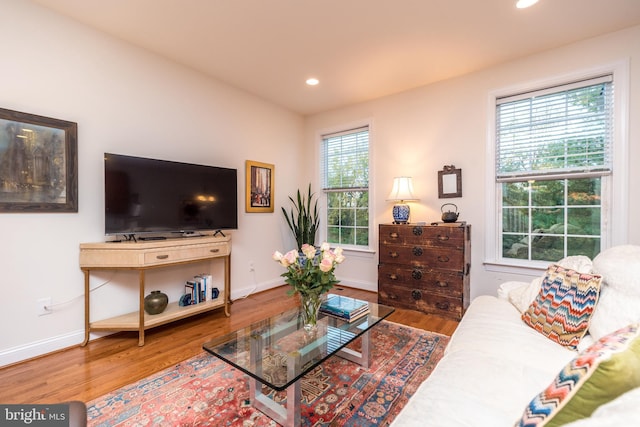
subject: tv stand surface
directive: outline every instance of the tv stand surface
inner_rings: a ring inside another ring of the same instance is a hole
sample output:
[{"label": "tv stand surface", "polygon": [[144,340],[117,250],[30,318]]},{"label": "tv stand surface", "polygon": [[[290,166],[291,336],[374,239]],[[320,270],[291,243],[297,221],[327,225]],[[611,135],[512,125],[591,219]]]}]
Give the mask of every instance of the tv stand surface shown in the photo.
[{"label": "tv stand surface", "polygon": [[[116,245],[105,242],[97,243],[84,243],[80,245],[80,267],[84,273],[85,295],[85,337],[82,347],[88,343],[91,331],[138,331],[140,347],[144,345],[144,331],[148,329],[211,310],[224,307],[225,315],[229,317],[230,291],[230,271],[231,237],[208,237],[193,239],[172,239],[145,241],[125,241]],[[144,312],[145,282],[145,272],[149,269],[207,261],[215,262],[219,259],[224,260],[224,288],[217,299],[181,308],[177,302],[170,303],[163,313],[150,315]],[[114,317],[97,321],[90,321],[90,275],[92,270],[137,270],[139,274],[139,307],[137,311]]]}]

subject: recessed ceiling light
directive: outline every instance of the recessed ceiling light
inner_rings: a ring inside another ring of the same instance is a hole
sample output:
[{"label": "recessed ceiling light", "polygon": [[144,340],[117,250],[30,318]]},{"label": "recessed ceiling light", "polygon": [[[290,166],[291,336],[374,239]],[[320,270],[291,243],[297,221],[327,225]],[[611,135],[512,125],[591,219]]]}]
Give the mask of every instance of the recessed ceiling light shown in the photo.
[{"label": "recessed ceiling light", "polygon": [[531,6],[538,2],[538,0],[518,0],[516,4],[516,7],[521,9],[530,7]]},{"label": "recessed ceiling light", "polygon": [[319,84],[319,80],[315,78],[310,78],[306,80],[306,84],[312,86],[318,85]]}]

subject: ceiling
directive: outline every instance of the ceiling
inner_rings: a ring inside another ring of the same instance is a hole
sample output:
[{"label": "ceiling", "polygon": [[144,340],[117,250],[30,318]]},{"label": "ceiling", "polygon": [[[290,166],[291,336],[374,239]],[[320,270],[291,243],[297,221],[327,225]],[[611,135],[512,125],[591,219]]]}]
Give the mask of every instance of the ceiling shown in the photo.
[{"label": "ceiling", "polygon": [[[576,41],[640,24],[640,0],[543,0],[529,9],[516,9],[514,0],[104,0],[31,0],[36,3],[138,46],[180,63],[302,115],[312,114],[388,95],[468,73]],[[306,86],[305,79],[317,77],[321,83],[314,87]]]}]

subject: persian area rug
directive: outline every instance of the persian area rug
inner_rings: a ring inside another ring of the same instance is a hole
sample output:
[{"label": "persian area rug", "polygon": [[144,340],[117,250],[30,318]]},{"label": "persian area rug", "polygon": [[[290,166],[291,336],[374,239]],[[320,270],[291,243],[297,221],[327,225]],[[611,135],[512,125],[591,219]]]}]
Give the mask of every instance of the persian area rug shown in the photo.
[{"label": "persian area rug", "polygon": [[[373,349],[371,366],[367,369],[334,355],[302,379],[302,426],[388,426],[418,387],[430,374],[442,356],[450,337],[384,321],[371,330]],[[252,407],[249,398],[248,376],[215,357],[204,352],[202,354],[88,403],[88,426],[278,426],[273,420]],[[263,393],[270,393],[275,400],[286,400],[285,391],[274,396],[272,391],[264,386]]]}]

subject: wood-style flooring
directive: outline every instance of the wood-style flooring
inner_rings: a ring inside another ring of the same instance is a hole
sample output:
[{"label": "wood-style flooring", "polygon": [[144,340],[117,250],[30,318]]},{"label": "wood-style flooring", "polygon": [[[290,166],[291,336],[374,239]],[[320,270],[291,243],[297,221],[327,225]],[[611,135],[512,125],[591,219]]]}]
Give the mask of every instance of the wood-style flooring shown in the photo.
[{"label": "wood-style flooring", "polygon": [[[138,347],[137,332],[122,332],[92,341],[85,347],[73,347],[6,367],[0,369],[0,404],[52,403],[76,400],[87,402],[203,352],[202,344],[214,337],[231,332],[254,322],[294,307],[299,299],[287,296],[288,285],[254,294],[234,302],[231,306],[231,317],[226,317],[221,309],[145,331],[145,346]],[[398,309],[387,320],[451,336],[457,326],[456,321],[409,310]],[[376,302],[377,293],[344,287],[336,287],[331,292]]]}]

